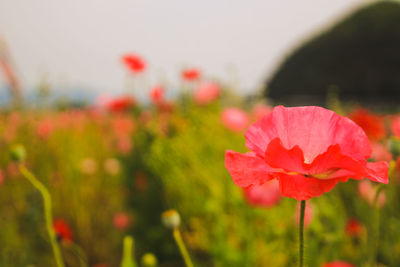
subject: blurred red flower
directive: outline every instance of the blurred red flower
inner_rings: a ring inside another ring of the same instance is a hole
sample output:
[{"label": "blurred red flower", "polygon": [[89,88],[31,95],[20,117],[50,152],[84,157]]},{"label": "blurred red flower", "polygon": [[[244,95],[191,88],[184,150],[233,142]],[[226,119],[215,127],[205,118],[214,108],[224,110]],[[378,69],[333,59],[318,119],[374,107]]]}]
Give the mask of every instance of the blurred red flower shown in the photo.
[{"label": "blurred red flower", "polygon": [[182,72],[182,77],[184,80],[191,81],[198,80],[200,77],[200,71],[198,69],[194,68],[187,68],[189,69],[184,69]]},{"label": "blurred red flower", "polygon": [[120,213],[116,213],[113,218],[113,224],[115,228],[119,230],[123,230],[130,226],[130,222],[131,224],[131,219],[129,215],[123,212],[118,212]]},{"label": "blurred red flower", "polygon": [[54,126],[52,121],[48,118],[43,118],[45,119],[40,120],[38,124],[36,129],[36,133],[38,136],[39,137],[45,139],[49,137],[52,133],[54,129]]},{"label": "blurred red flower", "polygon": [[400,116],[396,116],[391,119],[391,126],[390,124],[391,128],[392,134],[397,137],[400,137]]},{"label": "blurred red flower", "polygon": [[164,92],[165,90],[163,86],[154,86],[150,91],[149,96],[150,94],[150,98],[153,103],[153,104],[157,104],[163,101],[164,99]]},{"label": "blurred red flower", "polygon": [[372,155],[371,155],[374,160],[381,161],[388,161],[388,162],[392,160],[392,155],[387,146],[383,144],[375,142],[373,143],[372,144]]},{"label": "blurred red flower", "polygon": [[348,263],[341,261],[336,261],[334,262],[326,263],[321,267],[356,267],[356,266],[349,263]]},{"label": "blurred red flower", "polygon": [[352,120],[364,130],[368,137],[371,141],[376,141],[381,139],[385,137],[386,133],[384,119],[383,117],[373,114],[369,112],[365,109],[358,109],[356,110],[355,110],[349,114],[349,118]]},{"label": "blurred red flower", "polygon": [[349,219],[346,224],[345,230],[347,235],[350,236],[357,236],[361,234],[363,226],[362,225],[359,221],[353,218],[354,219]]},{"label": "blurred red flower", "polygon": [[[370,205],[374,205],[375,197],[378,187],[374,185],[370,182],[371,181],[366,180],[365,181],[361,181],[358,185],[358,191],[361,197],[367,201]],[[377,200],[377,206],[379,207],[383,206],[386,202],[386,196],[385,192],[381,192]]]},{"label": "blurred red flower", "polygon": [[281,197],[279,188],[279,184],[276,180],[272,180],[261,185],[252,185],[248,187],[243,189],[245,197],[247,201],[250,205],[256,206],[267,207],[267,208],[275,206],[279,202]]},{"label": "blurred red flower", "polygon": [[375,182],[388,183],[388,162],[366,162],[372,153],[371,145],[366,135],[359,126],[347,118],[340,116],[329,110],[319,107],[300,107],[286,108],[281,105],[273,109],[272,113],[250,126],[245,135],[247,148],[254,152],[243,154],[227,150],[225,157],[225,165],[232,177],[235,184],[241,187],[247,187],[251,185],[260,185],[272,179],[277,179],[280,184],[280,189],[283,196],[290,197],[300,200],[306,200],[332,190],[339,181],[344,182],[351,178],[360,180],[365,177]]},{"label": "blurred red flower", "polygon": [[143,58],[138,55],[134,54],[126,54],[122,56],[122,60],[125,65],[128,69],[134,73],[140,73],[144,71],[146,67],[146,63],[143,59]]},{"label": "blurred red flower", "polygon": [[256,105],[252,110],[252,115],[255,120],[259,120],[263,118],[265,116],[271,113],[272,111],[272,107],[267,105],[262,105],[262,104],[260,105]]},{"label": "blurred red flower", "polygon": [[222,112],[221,117],[222,123],[224,126],[232,131],[239,132],[245,130],[249,123],[249,119],[247,114],[243,111],[241,109],[235,108],[227,108]]},{"label": "blurred red flower", "polygon": [[195,102],[199,105],[204,105],[209,103],[217,99],[220,95],[220,88],[217,84],[209,82],[205,83],[203,83],[199,85],[194,93],[194,98]]},{"label": "blurred red flower", "polygon": [[123,111],[134,106],[135,102],[134,98],[130,96],[123,96],[121,97],[120,97],[112,99],[106,103],[106,105],[107,109],[114,112],[118,112]]},{"label": "blurred red flower", "polygon": [[69,242],[73,241],[73,233],[71,229],[65,220],[61,219],[56,219],[55,221],[54,219],[53,226],[54,230],[57,236],[57,239],[61,241],[62,242]]}]

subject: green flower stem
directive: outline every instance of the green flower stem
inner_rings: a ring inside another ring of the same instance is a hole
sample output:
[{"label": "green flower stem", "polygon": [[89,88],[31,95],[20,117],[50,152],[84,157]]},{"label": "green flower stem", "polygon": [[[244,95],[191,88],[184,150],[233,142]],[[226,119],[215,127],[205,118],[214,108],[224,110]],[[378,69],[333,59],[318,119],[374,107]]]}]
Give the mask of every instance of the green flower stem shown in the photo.
[{"label": "green flower stem", "polygon": [[186,267],[192,267],[194,266],[192,262],[188,252],[183,241],[182,237],[178,228],[175,228],[173,231],[173,236],[177,244],[181,254],[184,260]]},{"label": "green flower stem", "polygon": [[67,244],[68,246],[74,254],[75,254],[79,261],[81,267],[88,267],[88,261],[87,257],[85,253],[81,247],[75,243],[71,241],[71,242]]},{"label": "green flower stem", "polygon": [[369,239],[369,246],[371,249],[369,263],[370,261],[370,266],[375,266],[377,251],[379,239],[379,222],[380,224],[379,212],[378,201],[380,193],[383,191],[384,187],[383,185],[379,185],[376,191],[373,203],[373,208],[374,212],[373,216],[372,225],[370,228]]},{"label": "green flower stem", "polygon": [[305,213],[306,201],[304,200],[302,200],[300,204],[300,208],[299,229],[299,267],[303,267],[304,257],[304,221]]},{"label": "green flower stem", "polygon": [[56,262],[58,267],[65,267],[62,258],[61,252],[56,239],[56,234],[53,228],[52,204],[50,194],[45,186],[22,164],[19,164],[19,169],[22,175],[40,192],[43,198],[44,204],[44,210],[45,216],[46,226],[50,239],[51,244]]}]

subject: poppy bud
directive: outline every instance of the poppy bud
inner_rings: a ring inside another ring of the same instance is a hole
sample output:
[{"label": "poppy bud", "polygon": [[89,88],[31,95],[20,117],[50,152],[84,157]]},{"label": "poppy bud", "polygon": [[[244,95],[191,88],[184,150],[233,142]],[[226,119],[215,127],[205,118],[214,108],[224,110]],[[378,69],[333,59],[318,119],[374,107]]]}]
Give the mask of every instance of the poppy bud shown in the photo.
[{"label": "poppy bud", "polygon": [[392,154],[393,158],[397,158],[400,154],[400,139],[396,137],[392,138],[391,137],[389,145],[390,151]]},{"label": "poppy bud", "polygon": [[155,255],[151,253],[147,253],[143,255],[141,259],[141,266],[146,267],[155,267],[159,264],[158,263],[157,259]]},{"label": "poppy bud", "polygon": [[178,228],[180,224],[180,217],[179,213],[175,210],[171,209],[172,210],[168,210],[162,213],[161,218],[162,216],[162,223],[163,223],[165,227],[172,229]]},{"label": "poppy bud", "polygon": [[12,147],[10,151],[10,155],[12,160],[17,162],[21,162],[25,159],[26,155],[26,151],[23,145],[19,144],[17,144]]}]

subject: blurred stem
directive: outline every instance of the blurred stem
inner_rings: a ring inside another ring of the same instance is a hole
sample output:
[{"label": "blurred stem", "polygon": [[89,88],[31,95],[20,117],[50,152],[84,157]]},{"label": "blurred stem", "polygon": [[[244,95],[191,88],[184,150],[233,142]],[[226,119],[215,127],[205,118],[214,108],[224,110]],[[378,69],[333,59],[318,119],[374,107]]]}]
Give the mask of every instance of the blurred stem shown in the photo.
[{"label": "blurred stem", "polygon": [[57,266],[59,267],[63,267],[65,266],[63,262],[61,252],[56,239],[56,234],[53,228],[52,204],[50,194],[46,187],[22,164],[19,164],[19,169],[22,175],[40,192],[43,198],[44,204],[44,210],[45,216],[46,226],[50,239],[50,241],[53,251]]},{"label": "blurred stem", "polygon": [[177,244],[181,254],[184,260],[186,267],[192,267],[194,266],[189,255],[184,243],[182,237],[178,228],[175,228],[173,231],[173,236]]},{"label": "blurred stem", "polygon": [[299,229],[299,267],[303,267],[304,255],[304,221],[305,213],[306,201],[304,200],[302,200],[300,204],[300,208]]},{"label": "blurred stem", "polygon": [[122,260],[121,267],[137,267],[137,265],[135,261],[133,256],[134,244],[134,239],[130,236],[125,236],[123,242],[123,256]]},{"label": "blurred stem", "polygon": [[371,249],[370,257],[369,262],[371,267],[375,265],[377,253],[378,244],[379,240],[379,222],[380,224],[379,212],[378,201],[380,193],[383,191],[384,187],[383,185],[379,185],[376,191],[373,204],[373,212],[374,212],[373,216],[372,227],[370,227],[369,240],[369,246]]},{"label": "blurred stem", "polygon": [[82,248],[78,245],[76,243],[70,242],[68,245],[72,251],[77,257],[80,263],[80,266],[83,267],[88,267],[88,260],[86,255]]}]

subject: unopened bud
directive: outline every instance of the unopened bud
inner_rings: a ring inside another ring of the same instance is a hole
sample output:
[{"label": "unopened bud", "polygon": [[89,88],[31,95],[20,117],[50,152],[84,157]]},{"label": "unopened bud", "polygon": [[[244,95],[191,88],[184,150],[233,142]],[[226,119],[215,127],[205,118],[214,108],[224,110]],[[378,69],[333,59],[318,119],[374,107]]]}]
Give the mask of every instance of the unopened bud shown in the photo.
[{"label": "unopened bud", "polygon": [[17,162],[21,162],[25,159],[26,155],[26,151],[24,147],[20,144],[19,144],[12,146],[10,151],[10,155],[12,160]]},{"label": "unopened bud", "polygon": [[396,137],[392,137],[390,140],[389,144],[390,150],[394,159],[396,159],[400,154],[400,139]]},{"label": "unopened bud", "polygon": [[172,210],[168,210],[162,213],[162,221],[165,227],[172,229],[178,228],[180,224],[180,217],[179,213],[175,210],[171,209]]},{"label": "unopened bud", "polygon": [[141,266],[144,267],[155,267],[159,264],[158,263],[157,259],[155,255],[151,253],[147,253],[143,255],[141,259]]}]

